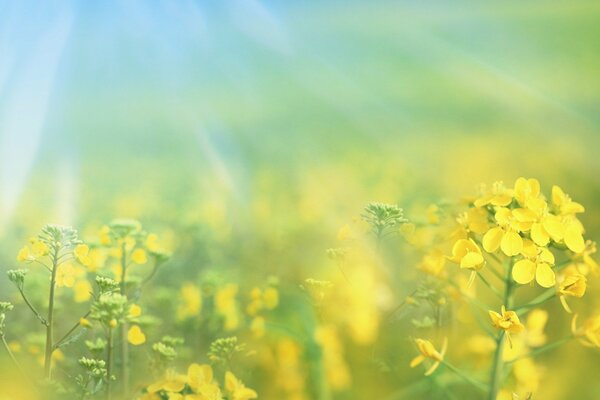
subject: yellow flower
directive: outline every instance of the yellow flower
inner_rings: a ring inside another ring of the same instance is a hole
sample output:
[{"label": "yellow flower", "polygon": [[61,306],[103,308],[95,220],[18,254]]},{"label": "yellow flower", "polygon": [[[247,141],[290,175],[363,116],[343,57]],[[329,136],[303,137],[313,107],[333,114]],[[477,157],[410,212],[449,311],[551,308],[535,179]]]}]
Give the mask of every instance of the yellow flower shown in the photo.
[{"label": "yellow flower", "polygon": [[350,239],[353,237],[353,233],[351,227],[347,224],[346,224],[338,231],[337,238],[340,241],[345,241]]},{"label": "yellow flower", "polygon": [[84,327],[91,328],[92,326],[91,322],[88,319],[84,318],[80,318],[79,323],[80,326]]},{"label": "yellow flower", "polygon": [[83,244],[78,244],[73,251],[73,253],[76,258],[82,265],[87,266],[91,264],[91,260],[89,256],[89,248],[87,245]]},{"label": "yellow flower", "polygon": [[520,321],[518,315],[513,311],[507,311],[503,305],[500,314],[494,311],[490,310],[489,313],[490,318],[494,327],[511,333],[518,333],[524,331],[524,325]]},{"label": "yellow flower", "polygon": [[130,308],[129,309],[129,316],[130,318],[134,318],[138,317],[142,314],[142,310],[140,306],[136,304],[131,304]]},{"label": "yellow flower", "polygon": [[500,314],[494,311],[490,310],[489,315],[493,326],[498,329],[505,331],[511,347],[512,347],[512,341],[510,333],[519,333],[524,331],[525,329],[524,325],[520,321],[518,315],[513,311],[507,311],[503,305]]},{"label": "yellow flower", "polygon": [[480,249],[472,239],[459,239],[454,245],[452,251],[452,257],[448,257],[449,260],[460,265],[461,268],[468,269],[478,270],[482,268],[484,264],[484,260]]},{"label": "yellow flower", "polygon": [[571,327],[572,332],[575,337],[577,337],[582,344],[588,347],[593,347],[600,348],[600,314],[591,317],[587,319],[584,323],[582,327],[577,328],[577,319],[579,315],[575,314],[572,320]]},{"label": "yellow flower", "polygon": [[554,286],[556,281],[555,274],[551,267],[555,262],[555,258],[551,251],[544,247],[539,247],[529,240],[525,240],[522,252],[525,258],[516,262],[513,267],[512,272],[512,276],[515,281],[520,284],[527,284],[531,282],[535,279],[539,285],[546,288]]},{"label": "yellow flower", "polygon": [[558,211],[559,215],[570,215],[578,213],[582,213],[585,211],[584,207],[580,204],[576,202],[572,201],[569,195],[565,194],[562,189],[558,186],[554,185],[552,188],[552,202]]},{"label": "yellow flower", "polygon": [[433,249],[433,250],[424,256],[421,262],[418,266],[419,269],[428,274],[434,276],[443,276],[445,273],[444,265],[445,267],[446,258],[441,250],[437,249]]},{"label": "yellow flower", "polygon": [[146,339],[146,337],[138,325],[134,325],[129,329],[127,337],[128,338],[128,342],[136,346],[145,343]]},{"label": "yellow flower", "polygon": [[425,373],[425,377],[431,375],[439,366],[443,359],[447,349],[447,339],[445,338],[440,352],[437,351],[431,341],[419,338],[415,339],[416,346],[420,353],[417,357],[413,358],[410,363],[410,367],[413,368],[419,365],[428,358],[434,362],[430,367]]},{"label": "yellow flower", "polygon": [[503,182],[494,182],[490,190],[483,189],[482,191],[485,192],[481,197],[474,201],[474,207],[482,207],[487,205],[500,206],[508,206],[512,202],[513,196],[513,191],[509,189],[504,186]]},{"label": "yellow flower", "polygon": [[514,197],[522,207],[531,208],[532,203],[536,203],[539,198],[540,194],[540,182],[536,179],[526,179],[521,177],[516,180],[514,188]]},{"label": "yellow flower", "polygon": [[277,289],[273,287],[269,287],[263,291],[263,298],[264,306],[268,309],[272,309],[276,308],[279,302],[279,293]]},{"label": "yellow flower", "polygon": [[487,231],[483,237],[482,242],[484,249],[491,254],[500,248],[505,255],[512,256],[519,254],[522,251],[523,241],[518,232],[525,228],[524,223],[519,221],[510,209],[502,207],[496,208],[495,219],[498,226]]},{"label": "yellow flower", "polygon": [[114,318],[109,321],[109,326],[110,328],[114,328],[118,325],[118,321]]},{"label": "yellow flower", "polygon": [[[210,365],[201,365],[193,363],[188,367],[187,376],[187,382],[193,392],[200,395],[199,397],[189,397],[191,399],[212,400],[221,399],[221,393],[220,389],[213,380],[213,372]],[[189,398],[186,395],[186,400]]]},{"label": "yellow flower", "polygon": [[66,263],[57,267],[58,269],[56,273],[56,285],[59,287],[68,287],[70,288],[74,286],[75,282],[75,277],[77,273],[76,269],[69,263]]},{"label": "yellow flower", "polygon": [[229,371],[227,371],[225,375],[225,387],[226,391],[230,394],[232,400],[247,400],[254,399],[258,397],[257,393],[253,390],[245,386],[240,380],[236,378],[234,374]]},{"label": "yellow flower", "polygon": [[238,290],[238,286],[235,284],[228,284],[217,290],[214,297],[215,307],[218,314],[224,318],[224,329],[227,331],[235,330],[239,325],[239,314],[237,306],[236,298]]},{"label": "yellow flower", "polygon": [[162,390],[176,393],[180,392],[184,389],[189,377],[185,375],[178,374],[172,370],[166,370],[165,378],[152,384],[147,387],[147,392],[151,394],[156,393]]},{"label": "yellow flower", "polygon": [[152,252],[156,252],[160,249],[158,237],[156,234],[151,233],[147,236],[145,245],[148,250]]},{"label": "yellow flower", "polygon": [[201,311],[202,307],[202,294],[199,288],[193,284],[193,283],[189,282],[184,284],[180,291],[180,301],[177,310],[177,318],[181,320],[198,315]]},{"label": "yellow flower", "polygon": [[572,266],[575,267],[578,272],[584,275],[592,274],[599,275],[600,267],[596,261],[591,257],[597,250],[596,243],[589,240],[585,244],[585,248],[581,253],[574,255],[573,259],[573,263],[569,268]]},{"label": "yellow flower", "polygon": [[587,285],[587,280],[585,276],[581,274],[577,273],[573,273],[566,275],[564,279],[559,286],[558,292],[560,296],[560,300],[563,307],[568,313],[572,313],[572,312],[566,300],[567,295],[568,296],[580,298],[583,297],[586,291]]},{"label": "yellow flower", "polygon": [[30,250],[28,246],[23,246],[19,251],[17,255],[17,261],[22,262],[29,261],[33,261],[34,257],[30,254]]},{"label": "yellow flower", "polygon": [[260,316],[258,316],[253,318],[250,325],[250,330],[256,338],[258,338],[263,337],[266,331],[265,324],[265,318]]},{"label": "yellow flower", "polygon": [[145,264],[147,261],[147,254],[145,250],[143,249],[137,248],[139,249],[134,250],[131,255],[131,259],[134,263],[139,264]]},{"label": "yellow flower", "polygon": [[17,255],[17,261],[22,262],[29,261],[33,261],[38,258],[42,257],[48,254],[49,250],[46,244],[36,239],[30,239],[31,247],[27,246],[22,247]]},{"label": "yellow flower", "polygon": [[104,226],[100,229],[99,236],[99,240],[102,245],[107,246],[111,244],[110,229],[108,226]]},{"label": "yellow flower", "polygon": [[525,323],[525,331],[516,338],[512,338],[512,347],[504,347],[503,358],[505,361],[514,360],[527,354],[531,350],[529,349],[542,346],[547,342],[547,337],[544,331],[548,320],[548,312],[541,309],[534,309],[528,313]]},{"label": "yellow flower", "polygon": [[74,298],[75,302],[80,303],[88,301],[91,297],[93,289],[90,283],[86,280],[82,280],[75,283],[73,288],[74,292]]}]

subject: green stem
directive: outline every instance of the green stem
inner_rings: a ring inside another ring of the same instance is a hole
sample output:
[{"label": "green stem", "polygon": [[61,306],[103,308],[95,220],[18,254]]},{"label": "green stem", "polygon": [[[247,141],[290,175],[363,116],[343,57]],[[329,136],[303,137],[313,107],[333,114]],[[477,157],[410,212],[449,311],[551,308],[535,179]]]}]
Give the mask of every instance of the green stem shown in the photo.
[{"label": "green stem", "polygon": [[28,299],[23,290],[24,289],[18,288],[19,292],[21,295],[23,299],[26,304],[38,319],[43,325],[47,326],[47,322]]},{"label": "green stem", "polygon": [[572,335],[556,341],[535,349],[525,354],[519,356],[507,362],[509,363],[513,363],[519,360],[526,358],[534,357],[560,346],[568,342],[575,337]]},{"label": "green stem", "polygon": [[[80,321],[78,321],[63,337],[54,344],[54,349],[56,349],[60,347],[64,341],[68,339],[70,335],[78,329],[81,325]],[[82,318],[87,318],[91,312],[92,311],[88,311]]]},{"label": "green stem", "polygon": [[517,314],[521,315],[529,310],[542,304],[556,296],[556,291],[554,288],[550,288],[535,298],[527,304],[517,308],[516,310]]},{"label": "green stem", "polygon": [[500,292],[484,277],[483,276],[481,273],[477,272],[477,275],[484,284],[497,296],[501,299],[503,298]]},{"label": "green stem", "polygon": [[106,395],[106,399],[111,400],[112,392],[111,388],[112,384],[112,372],[113,340],[113,331],[111,327],[108,328],[107,347],[107,362],[106,360],[107,368],[107,372]]},{"label": "green stem", "polygon": [[[129,349],[127,339],[128,324],[124,321],[121,325],[120,331],[121,357],[121,372],[122,390],[124,398],[126,398],[129,392]],[[127,263],[126,246],[124,242],[121,247],[121,256],[122,272],[120,286],[120,293],[124,296],[126,296],[126,277]]]},{"label": "green stem", "polygon": [[24,378],[29,379],[27,375],[14,355],[9,346],[3,333],[2,335],[1,333],[0,338],[1,340],[12,362],[13,362],[17,369]]},{"label": "green stem", "polygon": [[[491,371],[489,395],[488,396],[488,400],[496,400],[497,396],[502,384],[503,368],[503,354],[505,342],[505,332],[501,331],[496,340],[496,348],[493,359]],[[513,262],[511,261],[505,279],[505,290],[503,304],[508,311],[513,307],[513,291],[514,287],[511,278],[512,274]]]},{"label": "green stem", "polygon": [[443,366],[444,365],[466,381],[478,389],[484,392],[488,389],[487,388],[486,385],[471,377],[453,365],[448,362],[444,360],[442,362]]},{"label": "green stem", "polygon": [[52,356],[54,349],[53,330],[54,302],[56,282],[56,278],[58,267],[58,258],[59,248],[58,246],[54,248],[52,260],[52,266],[50,290],[48,304],[48,315],[46,321],[46,343],[45,347],[44,370],[46,379],[51,379],[51,372]]}]

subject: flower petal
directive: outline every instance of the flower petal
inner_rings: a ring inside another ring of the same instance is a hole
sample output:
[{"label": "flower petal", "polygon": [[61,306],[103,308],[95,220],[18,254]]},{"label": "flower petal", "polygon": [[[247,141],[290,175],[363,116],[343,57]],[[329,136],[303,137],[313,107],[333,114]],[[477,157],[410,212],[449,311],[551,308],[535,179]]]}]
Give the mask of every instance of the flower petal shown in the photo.
[{"label": "flower petal", "polygon": [[522,251],[523,241],[521,237],[518,233],[511,231],[507,231],[503,236],[501,242],[501,248],[504,253],[508,256],[513,256],[518,254]]},{"label": "flower petal", "polygon": [[512,272],[512,276],[515,281],[520,284],[527,284],[533,280],[535,276],[536,272],[536,264],[530,260],[524,259],[519,261],[514,264]]},{"label": "flower petal", "polygon": [[551,287],[555,285],[556,281],[555,273],[548,264],[544,263],[537,264],[536,275],[536,280],[540,286],[547,288]]},{"label": "flower petal", "polygon": [[483,237],[482,241],[483,247],[487,252],[491,253],[496,251],[500,246],[501,241],[504,233],[502,229],[498,227],[489,230]]}]

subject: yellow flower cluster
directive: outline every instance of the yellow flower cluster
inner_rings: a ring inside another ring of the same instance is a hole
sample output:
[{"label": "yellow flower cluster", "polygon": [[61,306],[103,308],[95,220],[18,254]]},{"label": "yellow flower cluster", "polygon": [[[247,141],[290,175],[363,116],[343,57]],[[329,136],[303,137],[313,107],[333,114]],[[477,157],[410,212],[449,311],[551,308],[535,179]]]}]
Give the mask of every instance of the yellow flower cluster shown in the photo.
[{"label": "yellow flower cluster", "polygon": [[193,363],[187,368],[187,374],[179,374],[173,370],[168,370],[164,378],[147,386],[145,394],[138,399],[143,400],[159,400],[166,396],[171,400],[219,400],[223,399],[223,394],[227,394],[227,398],[233,400],[250,400],[258,397],[257,393],[253,390],[245,386],[230,370],[225,373],[224,385],[223,389],[214,378],[212,367],[209,365],[201,365]]}]

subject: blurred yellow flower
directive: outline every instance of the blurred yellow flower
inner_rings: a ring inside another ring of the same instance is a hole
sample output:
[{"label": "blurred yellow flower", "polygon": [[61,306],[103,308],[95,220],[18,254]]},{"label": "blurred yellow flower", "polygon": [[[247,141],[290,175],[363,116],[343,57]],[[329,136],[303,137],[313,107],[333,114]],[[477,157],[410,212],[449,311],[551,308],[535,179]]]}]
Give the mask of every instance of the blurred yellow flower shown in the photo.
[{"label": "blurred yellow flower", "polygon": [[475,207],[482,207],[487,205],[500,206],[508,206],[512,202],[513,194],[513,190],[505,187],[503,182],[499,181],[493,183],[492,187],[488,190],[487,188],[482,186],[482,196],[477,199],[473,203]]},{"label": "blurred yellow flower", "polygon": [[74,293],[74,301],[79,303],[88,301],[92,295],[93,289],[90,283],[86,280],[82,280],[75,283],[73,287]]},{"label": "blurred yellow flower", "polygon": [[555,185],[552,188],[552,204],[557,208],[558,214],[563,215],[570,215],[578,213],[582,213],[586,210],[582,205],[578,203],[573,201],[559,186]]},{"label": "blurred yellow flower", "polygon": [[138,317],[142,314],[142,310],[140,306],[136,304],[131,304],[129,310],[129,316],[130,318],[134,318]]},{"label": "blurred yellow flower", "polygon": [[179,302],[176,313],[178,319],[182,320],[194,316],[199,315],[202,309],[202,294],[200,289],[192,283],[189,282],[184,284],[180,290],[179,298]]},{"label": "blurred yellow flower", "polygon": [[218,314],[224,318],[224,329],[228,331],[236,329],[239,325],[239,315],[236,298],[238,290],[238,285],[234,284],[227,284],[217,290],[214,297],[215,301],[215,308]]},{"label": "blurred yellow flower", "polygon": [[230,395],[231,400],[247,400],[254,399],[258,397],[257,393],[253,390],[245,386],[234,374],[229,371],[227,371],[225,375],[225,389]]},{"label": "blurred yellow flower", "polygon": [[575,337],[579,339],[582,344],[588,347],[593,347],[600,348],[600,314],[588,318],[580,328],[577,327],[577,321],[579,315],[575,314],[572,320],[571,327],[572,332]]},{"label": "blurred yellow flower", "polygon": [[431,341],[419,338],[415,339],[415,341],[417,348],[421,354],[411,360],[410,367],[413,368],[419,365],[427,359],[433,360],[433,364],[430,367],[425,373],[425,377],[431,375],[439,366],[443,359],[447,349],[447,340],[445,337],[440,352],[437,351]]},{"label": "blurred yellow flower", "polygon": [[484,259],[480,249],[476,243],[471,239],[459,239],[454,245],[452,249],[452,256],[447,258],[453,262],[459,264],[461,268],[468,269],[478,270],[482,268],[484,264]]},{"label": "blurred yellow flower", "polygon": [[83,244],[78,244],[73,251],[73,253],[75,257],[82,265],[87,266],[91,263],[91,260],[89,256],[89,248],[87,245]]},{"label": "blurred yellow flower", "polygon": [[558,291],[560,298],[561,303],[563,307],[568,313],[573,313],[569,306],[566,299],[567,296],[580,298],[584,296],[587,286],[587,280],[585,276],[581,274],[577,273],[571,273],[566,275],[563,281],[560,283]]},{"label": "blurred yellow flower", "polygon": [[146,337],[139,326],[137,325],[133,325],[128,331],[127,338],[129,343],[136,346],[145,343],[146,339]]},{"label": "blurred yellow flower", "polygon": [[59,287],[68,287],[70,288],[74,286],[75,282],[75,277],[77,273],[76,269],[70,263],[66,263],[59,266],[56,273],[56,285]]},{"label": "blurred yellow flower", "polygon": [[146,251],[144,249],[138,248],[133,251],[131,255],[131,261],[137,264],[145,264],[148,260]]}]

